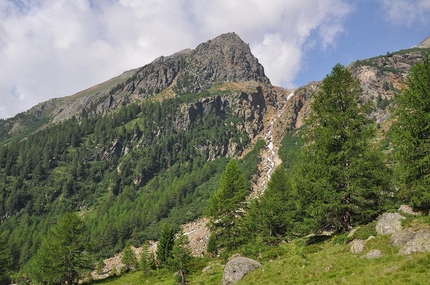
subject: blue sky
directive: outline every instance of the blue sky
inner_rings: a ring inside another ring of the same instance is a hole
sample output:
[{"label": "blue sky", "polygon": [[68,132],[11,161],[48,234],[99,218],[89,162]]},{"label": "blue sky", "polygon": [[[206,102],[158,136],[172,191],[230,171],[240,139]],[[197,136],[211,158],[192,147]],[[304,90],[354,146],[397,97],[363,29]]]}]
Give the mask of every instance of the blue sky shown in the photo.
[{"label": "blue sky", "polygon": [[[419,44],[423,40],[430,35],[430,9],[423,9],[422,14],[417,12],[403,10],[404,14],[398,15],[394,13],[389,17],[387,8],[383,4],[384,1],[378,1],[362,0],[364,1],[353,1],[353,8],[349,15],[345,18],[344,26],[344,30],[338,37],[334,45],[326,49],[315,48],[307,51],[303,59],[301,70],[298,72],[294,82],[297,86],[301,86],[313,80],[321,80],[328,74],[333,66],[337,63],[348,65],[356,60],[368,58],[412,47]],[[420,1],[398,1],[402,4],[405,3],[412,6],[417,5]],[[422,1],[420,2],[427,3],[427,8],[430,8],[430,1]],[[396,1],[392,1],[390,5],[395,5]],[[415,6],[417,10],[420,6]]]},{"label": "blue sky", "polygon": [[124,71],[142,66],[162,55],[168,55],[186,48],[194,48],[199,44],[226,32],[235,32],[250,46],[253,53],[263,65],[273,84],[287,88],[299,87],[313,80],[322,80],[336,63],[348,64],[358,59],[363,59],[414,46],[430,35],[430,0],[208,0],[0,0],[0,118],[8,118],[48,99],[70,95],[120,74]]}]

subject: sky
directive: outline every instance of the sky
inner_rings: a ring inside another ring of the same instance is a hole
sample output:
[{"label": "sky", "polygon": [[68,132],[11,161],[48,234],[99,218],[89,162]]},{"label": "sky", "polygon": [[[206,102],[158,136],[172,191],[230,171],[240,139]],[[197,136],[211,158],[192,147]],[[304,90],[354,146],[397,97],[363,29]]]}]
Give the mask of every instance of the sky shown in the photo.
[{"label": "sky", "polygon": [[250,47],[252,52],[263,66],[272,84],[289,89],[299,87],[313,80],[322,80],[336,63],[347,65],[358,59],[364,59],[415,46],[430,35],[430,0],[222,0],[0,0],[0,119],[11,117],[49,99],[71,95],[116,76],[127,70],[137,68],[149,63],[161,55],[166,56],[187,48],[193,49],[199,44],[226,32],[236,32]]}]

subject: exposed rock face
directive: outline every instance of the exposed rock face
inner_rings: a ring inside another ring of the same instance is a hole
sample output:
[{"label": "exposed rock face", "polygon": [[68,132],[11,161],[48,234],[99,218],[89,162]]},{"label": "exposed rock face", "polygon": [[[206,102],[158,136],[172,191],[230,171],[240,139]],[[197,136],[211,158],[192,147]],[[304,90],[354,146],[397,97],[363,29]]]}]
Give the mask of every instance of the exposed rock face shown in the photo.
[{"label": "exposed rock face", "polygon": [[426,230],[421,230],[417,232],[416,233],[413,239],[404,244],[402,248],[399,250],[399,254],[402,255],[415,253],[420,252],[430,252],[430,232]]},{"label": "exposed rock face", "polygon": [[264,85],[269,85],[271,81],[264,75],[264,68],[252,54],[248,45],[243,42],[235,33],[227,33],[201,44],[195,49],[185,62],[185,66],[178,76],[176,85],[174,88],[177,94],[195,93],[207,89],[213,85],[222,82],[257,81]]},{"label": "exposed rock face", "polygon": [[383,235],[391,234],[395,232],[400,231],[402,230],[401,221],[401,220],[406,218],[404,217],[398,213],[384,213],[378,220],[376,227],[376,230],[378,234]]},{"label": "exposed rock face", "polygon": [[260,263],[252,259],[244,257],[236,257],[227,262],[225,267],[222,279],[222,285],[229,285],[237,283],[240,280],[246,275],[251,272],[260,267],[262,267]]}]

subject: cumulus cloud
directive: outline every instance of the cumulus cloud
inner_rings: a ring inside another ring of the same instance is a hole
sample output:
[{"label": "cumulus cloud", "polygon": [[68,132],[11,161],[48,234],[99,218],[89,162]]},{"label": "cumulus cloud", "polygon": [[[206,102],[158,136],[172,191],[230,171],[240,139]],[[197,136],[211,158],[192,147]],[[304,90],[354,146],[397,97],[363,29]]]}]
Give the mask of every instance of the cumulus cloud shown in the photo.
[{"label": "cumulus cloud", "polygon": [[389,22],[396,25],[401,26],[405,26],[409,27],[416,23],[422,24],[424,25],[428,23],[430,18],[430,0],[379,0],[385,13],[385,19]]},{"label": "cumulus cloud", "polygon": [[178,0],[174,1],[162,0],[73,0],[12,0],[0,2],[0,118],[12,116],[50,98],[70,95],[133,68],[143,66],[161,55],[168,55],[185,48],[193,48],[198,44],[226,32],[236,32],[251,48],[265,68],[266,73],[274,84],[291,87],[301,66],[303,56],[308,48],[326,48],[335,45],[337,36],[343,32],[343,22],[352,9],[347,0],[303,0],[299,1],[271,0]]}]

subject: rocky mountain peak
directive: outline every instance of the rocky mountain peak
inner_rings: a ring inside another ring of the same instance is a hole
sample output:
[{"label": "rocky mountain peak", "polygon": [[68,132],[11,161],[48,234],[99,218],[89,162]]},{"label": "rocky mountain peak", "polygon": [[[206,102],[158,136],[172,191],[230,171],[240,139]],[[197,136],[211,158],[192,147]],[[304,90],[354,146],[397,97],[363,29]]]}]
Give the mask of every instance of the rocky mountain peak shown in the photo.
[{"label": "rocky mountain peak", "polygon": [[251,52],[249,45],[242,41],[242,40],[236,33],[227,33],[199,45],[187,59],[185,66],[179,75],[177,83],[174,89],[178,94],[195,93],[207,89],[211,86],[218,83],[225,82],[256,81],[264,85],[270,84],[270,80],[265,75],[263,66],[258,61]]}]

